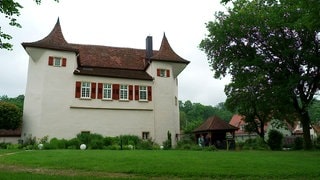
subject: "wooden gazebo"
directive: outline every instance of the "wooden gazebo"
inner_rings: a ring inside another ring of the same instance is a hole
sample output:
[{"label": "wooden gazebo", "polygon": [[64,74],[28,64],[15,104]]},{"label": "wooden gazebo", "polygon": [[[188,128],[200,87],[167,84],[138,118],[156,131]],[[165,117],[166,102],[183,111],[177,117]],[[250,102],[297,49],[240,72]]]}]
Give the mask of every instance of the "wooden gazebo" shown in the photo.
[{"label": "wooden gazebo", "polygon": [[221,149],[226,149],[227,147],[227,140],[232,145],[228,147],[234,148],[234,141],[235,131],[239,129],[239,128],[229,124],[226,122],[222,120],[217,116],[213,116],[211,117],[210,117],[197,128],[192,132],[196,135],[197,143],[199,143],[199,138],[203,139],[203,146],[207,146],[214,145],[218,148]]}]

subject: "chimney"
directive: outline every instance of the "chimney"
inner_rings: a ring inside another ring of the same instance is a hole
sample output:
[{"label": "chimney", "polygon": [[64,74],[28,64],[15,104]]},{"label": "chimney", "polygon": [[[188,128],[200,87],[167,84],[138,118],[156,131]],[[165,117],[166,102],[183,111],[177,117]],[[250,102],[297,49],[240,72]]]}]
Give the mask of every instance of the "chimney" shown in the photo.
[{"label": "chimney", "polygon": [[149,59],[153,56],[153,49],[152,36],[147,36],[146,41],[146,58]]}]

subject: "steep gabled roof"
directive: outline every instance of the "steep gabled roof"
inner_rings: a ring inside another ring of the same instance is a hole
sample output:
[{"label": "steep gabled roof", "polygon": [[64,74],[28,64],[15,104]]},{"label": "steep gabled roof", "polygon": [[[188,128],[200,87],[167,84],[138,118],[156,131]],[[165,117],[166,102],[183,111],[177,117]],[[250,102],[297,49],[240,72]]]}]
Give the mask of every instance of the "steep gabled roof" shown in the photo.
[{"label": "steep gabled roof", "polygon": [[24,48],[29,47],[35,47],[49,49],[57,50],[70,51],[77,52],[78,50],[72,47],[64,38],[61,28],[59,18],[58,19],[54,27],[50,33],[44,38],[40,40],[35,42],[23,43],[22,44],[22,45]]},{"label": "steep gabled roof", "polygon": [[229,131],[233,131],[238,130],[238,128],[229,124],[226,122],[222,120],[217,116],[214,116],[210,117],[203,123],[197,128],[192,132],[197,132],[214,131],[225,130]]},{"label": "steep gabled roof", "polygon": [[169,43],[164,33],[163,37],[159,51],[153,55],[150,59],[152,60],[165,61],[179,63],[183,63],[187,64],[190,63],[190,62],[182,58],[174,52]]},{"label": "steep gabled roof", "polygon": [[[152,80],[152,78],[145,70],[148,65],[146,58],[146,49],[140,49],[116,47],[94,45],[76,44],[68,43],[64,38],[61,28],[59,19],[58,19],[52,31],[44,38],[36,42],[22,43],[23,47],[33,47],[56,50],[76,52],[77,56],[78,68],[74,72],[74,74],[79,75],[104,76],[108,77],[129,78],[133,79]],[[164,35],[159,51],[153,51],[154,56],[147,60],[165,61],[188,64],[190,62],[185,60],[176,54],[171,48],[167,39]]]}]

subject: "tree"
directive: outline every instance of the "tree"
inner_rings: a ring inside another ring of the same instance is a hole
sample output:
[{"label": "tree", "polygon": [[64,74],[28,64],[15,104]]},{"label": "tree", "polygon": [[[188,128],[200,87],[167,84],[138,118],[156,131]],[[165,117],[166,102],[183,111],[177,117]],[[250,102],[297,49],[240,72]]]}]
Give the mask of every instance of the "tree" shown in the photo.
[{"label": "tree", "polygon": [[22,113],[19,108],[15,105],[11,103],[5,102],[0,101],[0,129],[16,129],[19,127],[20,127],[22,120]]},{"label": "tree", "polygon": [[[230,74],[232,77],[231,84],[232,88],[229,92],[230,97],[235,97],[239,89],[247,87],[253,86],[255,95],[250,97],[247,91],[244,91],[248,98],[255,98],[256,102],[251,109],[257,108],[257,112],[269,111],[271,117],[276,116],[277,119],[296,120],[300,120],[303,127],[305,145],[305,149],[311,149],[312,147],[309,128],[310,124],[309,109],[315,94],[319,91],[320,83],[320,60],[319,43],[320,37],[319,33],[320,29],[319,15],[320,3],[316,0],[295,1],[287,0],[234,0],[226,12],[220,12],[216,13],[216,20],[207,23],[207,28],[209,32],[206,38],[201,41],[200,48],[207,54],[209,62],[215,72],[215,77],[219,78]],[[229,0],[222,1],[225,5]],[[268,106],[267,110],[263,106]],[[271,101],[272,103],[264,104]]]},{"label": "tree", "polygon": [[[20,10],[24,7],[17,2],[13,0],[1,0],[0,3],[0,13],[3,14],[6,19],[8,19],[9,23],[9,25],[14,27],[21,28],[22,26],[18,23],[17,18],[19,15],[20,17]],[[3,49],[12,50],[12,44],[9,42],[12,38],[12,36],[6,33],[2,32],[1,27],[0,25],[0,49]],[[41,0],[34,0],[38,5],[41,4]],[[59,0],[55,0],[53,1],[59,2]]]}]

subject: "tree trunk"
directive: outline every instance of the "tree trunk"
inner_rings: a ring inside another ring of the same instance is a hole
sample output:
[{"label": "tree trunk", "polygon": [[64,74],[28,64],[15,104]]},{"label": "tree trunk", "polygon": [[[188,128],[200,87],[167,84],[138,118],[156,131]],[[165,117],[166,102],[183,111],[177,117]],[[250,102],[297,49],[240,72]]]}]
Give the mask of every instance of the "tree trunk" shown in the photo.
[{"label": "tree trunk", "polygon": [[301,120],[300,120],[303,130],[304,145],[304,149],[307,150],[308,150],[312,149],[313,145],[311,140],[310,131],[310,118],[308,112],[303,111],[301,114]]}]

